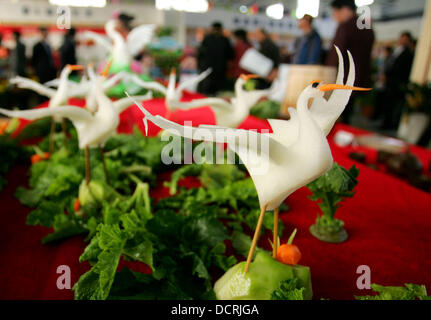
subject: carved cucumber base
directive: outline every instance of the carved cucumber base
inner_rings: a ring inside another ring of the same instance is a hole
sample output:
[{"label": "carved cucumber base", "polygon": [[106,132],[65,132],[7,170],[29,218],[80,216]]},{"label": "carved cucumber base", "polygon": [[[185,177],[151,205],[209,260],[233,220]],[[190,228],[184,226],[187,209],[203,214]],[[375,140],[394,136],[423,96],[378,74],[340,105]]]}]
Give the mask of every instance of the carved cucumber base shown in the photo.
[{"label": "carved cucumber base", "polygon": [[316,238],[324,242],[337,244],[345,242],[348,238],[348,235],[345,229],[343,228],[336,232],[330,231],[323,227],[317,224],[311,226],[309,230],[312,235]]}]

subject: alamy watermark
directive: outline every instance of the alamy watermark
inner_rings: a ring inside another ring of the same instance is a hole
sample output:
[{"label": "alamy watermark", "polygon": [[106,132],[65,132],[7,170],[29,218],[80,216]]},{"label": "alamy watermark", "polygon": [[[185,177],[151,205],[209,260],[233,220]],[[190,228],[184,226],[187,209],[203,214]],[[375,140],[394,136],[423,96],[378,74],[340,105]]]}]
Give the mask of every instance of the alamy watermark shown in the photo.
[{"label": "alamy watermark", "polygon": [[358,19],[357,20],[357,27],[359,30],[370,29],[372,28],[372,24],[371,9],[369,6],[362,6],[357,8]]},{"label": "alamy watermark", "polygon": [[65,265],[60,265],[59,267],[58,265],[56,272],[57,274],[61,274],[57,279],[56,285],[59,290],[63,290],[66,289],[70,290],[71,288],[71,270],[69,266]]},{"label": "alamy watermark", "polygon": [[[176,164],[201,164],[205,163],[210,164],[244,164],[256,175],[263,175],[268,173],[270,157],[270,141],[269,130],[263,130],[259,133],[255,130],[243,130],[212,127],[204,128],[206,127],[193,128],[191,121],[186,121],[180,132],[173,129],[168,131],[164,131],[161,137],[162,141],[168,142],[162,151],[161,156],[162,162],[167,165]],[[192,140],[207,141],[197,145],[193,149]],[[227,151],[225,157],[224,146],[228,145]]]},{"label": "alamy watermark", "polygon": [[371,270],[369,266],[365,265],[362,265],[357,268],[356,273],[360,275],[357,280],[356,285],[359,290],[370,290],[371,288]]},{"label": "alamy watermark", "polygon": [[57,28],[62,30],[67,29],[71,29],[71,11],[69,7],[65,6],[60,6],[58,7],[57,8],[57,17],[56,24]]}]

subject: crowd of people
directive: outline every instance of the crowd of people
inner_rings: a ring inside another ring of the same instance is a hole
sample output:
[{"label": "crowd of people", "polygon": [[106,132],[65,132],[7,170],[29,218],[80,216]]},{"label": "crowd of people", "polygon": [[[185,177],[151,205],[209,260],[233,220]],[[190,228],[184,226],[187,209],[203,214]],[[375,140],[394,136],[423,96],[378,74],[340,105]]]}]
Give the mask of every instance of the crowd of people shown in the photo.
[{"label": "crowd of people", "polygon": [[[375,111],[374,118],[383,117],[382,129],[394,129],[398,126],[402,111],[394,106],[403,94],[402,87],[408,83],[413,61],[415,41],[409,32],[405,32],[400,36],[399,45],[396,49],[386,48],[386,59],[377,80],[373,78],[374,61],[372,55],[375,42],[375,34],[372,27],[361,29],[357,27],[357,8],[354,0],[333,0],[331,6],[334,20],[339,24],[329,50],[325,50],[323,40],[314,26],[312,16],[306,15],[298,21],[298,27],[302,32],[302,36],[296,39],[293,54],[287,54],[284,47],[279,48],[264,29],[258,29],[253,32],[253,37],[258,43],[257,48],[261,53],[272,61],[274,68],[260,86],[268,86],[277,76],[279,63],[287,63],[303,65],[322,65],[338,67],[338,57],[333,45],[338,46],[345,56],[345,64],[348,69],[347,51],[351,52],[356,64],[356,78],[355,85],[362,87],[374,87],[374,83],[378,80],[378,107]],[[233,32],[232,42],[225,36],[221,23],[215,23],[199,46],[197,58],[200,72],[208,68],[213,68],[213,74],[204,81],[199,88],[200,93],[212,95],[225,88],[229,74],[234,78],[245,72],[240,65],[241,58],[248,49],[252,47],[252,43],[248,38],[248,33],[244,30],[240,29]],[[354,94],[342,118],[346,123],[350,123],[353,113],[353,107],[357,101]],[[391,93],[395,87],[400,88],[397,92],[398,96]],[[229,66],[230,73],[227,72]]]},{"label": "crowd of people", "polygon": [[[75,28],[69,29],[66,33],[62,44],[58,51],[59,63],[57,63],[54,57],[54,53],[48,40],[49,30],[44,27],[39,28],[40,39],[33,47],[30,61],[30,65],[38,79],[42,84],[56,78],[59,71],[67,64],[77,64],[76,49],[76,45],[75,36],[76,32]],[[18,30],[13,32],[13,37],[15,44],[14,49],[5,55],[5,57],[9,57],[9,69],[11,76],[20,76],[25,77],[29,75],[28,65],[28,60],[26,56],[26,47],[21,38],[21,34]]]},{"label": "crowd of people", "polygon": [[[202,42],[198,50],[199,71],[212,67],[214,73],[202,83],[199,89],[203,94],[214,94],[222,89],[226,82],[228,64],[231,64],[231,74],[235,77],[244,72],[239,65],[242,56],[251,45],[247,37],[247,32],[243,30],[234,30],[234,45],[230,47],[230,42],[223,34],[223,29],[220,23],[214,23],[210,31]],[[334,19],[339,23],[333,42],[344,54],[349,50],[352,54],[357,65],[357,79],[355,85],[369,88],[371,84],[371,55],[375,38],[373,29],[357,29],[357,21],[356,6],[354,0],[335,0],[331,3]],[[322,38],[313,26],[313,16],[306,15],[298,21],[298,26],[304,34],[295,41],[295,51],[289,62],[294,64],[309,65],[319,65],[338,66],[338,57],[333,46],[327,53],[323,48]],[[281,62],[287,62],[283,59],[281,50],[264,29],[259,29],[254,32],[254,37],[258,42],[258,50],[273,62],[273,69],[261,85],[268,86],[278,76],[278,68]],[[352,107],[354,100],[353,98],[344,116],[347,123],[352,113]]]},{"label": "crowd of people", "polygon": [[[15,76],[36,78],[41,83],[45,83],[56,78],[65,65],[77,63],[75,35],[77,31],[73,28],[69,29],[64,36],[61,47],[54,51],[48,40],[49,32],[47,28],[42,27],[38,29],[39,39],[31,49],[31,57],[27,56],[26,46],[22,40],[21,32],[16,30],[13,33],[13,39],[15,44],[13,49],[9,49],[1,45],[2,41],[0,39],[0,50],[4,53],[0,55],[0,79],[9,79]],[[6,88],[4,85],[0,91],[0,103],[3,105],[10,105],[19,106],[22,108],[28,108],[43,102],[47,99],[30,91],[14,89],[11,94],[5,93]]]},{"label": "crowd of people", "polygon": [[375,115],[376,117],[381,116],[383,117],[382,129],[387,130],[393,130],[398,127],[402,112],[402,106],[399,102],[404,100],[403,94],[405,86],[409,83],[409,80],[414,58],[414,53],[416,45],[416,41],[413,37],[410,32],[404,32],[399,36],[398,45],[395,49],[389,45],[382,48],[380,63],[378,67],[378,74],[376,84],[377,99],[375,103],[379,106]]},{"label": "crowd of people", "polygon": [[[206,95],[215,95],[221,91],[232,88],[232,83],[229,79],[235,79],[245,72],[240,65],[241,59],[247,50],[254,47],[264,56],[272,61],[273,69],[265,79],[259,79],[256,86],[260,89],[267,88],[277,78],[280,64],[285,63],[304,65],[315,65],[338,66],[338,57],[333,45],[338,46],[345,56],[346,69],[348,67],[347,50],[352,53],[356,66],[356,86],[365,87],[375,87],[377,92],[375,117],[383,118],[383,129],[395,129],[398,125],[401,115],[401,109],[396,102],[402,100],[403,90],[400,89],[408,83],[413,61],[415,41],[409,32],[402,33],[397,48],[387,47],[383,49],[379,60],[377,78],[372,77],[373,62],[372,53],[375,42],[375,36],[372,28],[357,28],[357,8],[354,0],[333,0],[331,4],[333,16],[338,25],[332,44],[325,50],[324,42],[314,26],[313,16],[307,15],[298,20],[298,26],[303,34],[294,41],[294,52],[288,53],[285,47],[279,47],[270,34],[264,29],[260,28],[251,33],[241,29],[231,32],[232,37],[227,36],[221,22],[215,22],[200,43],[196,51],[197,71],[201,72],[211,67],[213,73],[198,85],[198,91]],[[75,33],[75,28],[68,30],[64,37],[63,43],[58,52],[59,59],[55,61],[53,51],[48,41],[48,29],[40,28],[40,39],[33,48],[30,62],[35,74],[41,83],[54,79],[66,64],[77,64]],[[12,75],[28,76],[26,50],[19,32],[15,32],[14,37],[16,45],[10,56]],[[342,118],[346,123],[350,123],[356,98],[354,94]],[[125,32],[130,29],[131,17],[125,15],[118,17]]]}]

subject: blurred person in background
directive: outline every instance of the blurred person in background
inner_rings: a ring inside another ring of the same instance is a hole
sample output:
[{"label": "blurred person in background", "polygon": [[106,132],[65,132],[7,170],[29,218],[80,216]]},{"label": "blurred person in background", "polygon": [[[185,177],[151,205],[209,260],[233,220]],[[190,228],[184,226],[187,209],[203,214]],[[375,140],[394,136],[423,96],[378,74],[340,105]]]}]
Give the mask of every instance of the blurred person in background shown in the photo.
[{"label": "blurred person in background", "polygon": [[[357,25],[358,17],[356,13],[357,8],[354,0],[334,0],[331,4],[334,20],[339,24],[330,50],[326,60],[326,65],[331,66],[338,67],[339,60],[337,54],[333,45],[338,46],[344,57],[345,70],[349,69],[347,51],[350,51],[354,59],[356,67],[356,75],[355,86],[364,87],[371,87],[372,51],[375,38],[374,32],[372,28],[359,29]],[[347,107],[342,116],[344,123],[350,123],[353,114],[356,95],[353,94]],[[347,78],[348,71],[344,74]]]},{"label": "blurred person in background", "polygon": [[145,52],[142,52],[140,56],[137,57],[140,62],[141,62],[142,68],[142,74],[152,76],[152,71],[154,67],[154,62],[152,57],[149,53],[144,51]]},{"label": "blurred person in background", "polygon": [[12,70],[13,74],[18,76],[25,77],[27,76],[26,67],[26,48],[24,44],[22,43],[21,38],[21,33],[18,31],[14,31],[13,35],[14,37],[15,43],[15,47],[11,54],[12,62],[11,60]]},{"label": "blurred person in background", "polygon": [[51,48],[47,40],[48,34],[48,30],[45,28],[40,28],[41,39],[33,48],[32,64],[35,70],[37,76],[42,84],[56,78],[56,71],[55,67]]},{"label": "blurred person in background", "polygon": [[407,84],[409,80],[410,75],[413,63],[414,55],[412,49],[414,41],[413,37],[410,32],[405,31],[401,34],[398,41],[398,46],[393,52],[389,59],[385,72],[386,76],[386,81],[390,83],[403,84]]},{"label": "blurred person in background", "polygon": [[266,79],[258,79],[257,89],[265,89],[270,87],[272,82],[277,78],[278,74],[278,69],[281,61],[280,50],[278,46],[274,42],[269,35],[266,30],[259,28],[256,32],[256,37],[259,43],[259,50],[261,54],[262,54],[273,62],[273,69],[267,77]]},{"label": "blurred person in background", "polygon": [[0,33],[0,59],[4,59],[7,58],[8,54],[7,49],[2,45],[3,39],[3,35],[4,34]]},{"label": "blurred person in background", "polygon": [[[9,56],[9,52],[7,48],[3,46],[2,41],[3,43],[3,35],[4,34],[0,33],[0,60],[2,60],[6,61],[6,58],[7,60]],[[1,64],[7,64],[5,63],[1,62],[3,63]]]},{"label": "blurred person in background", "polygon": [[244,74],[248,72],[246,71],[240,67],[240,61],[244,54],[248,49],[252,47],[247,37],[247,33],[246,31],[242,29],[237,29],[239,30],[235,30],[233,34],[235,46],[234,44],[234,58],[232,68],[232,75],[235,79],[239,77],[240,77],[241,74]]},{"label": "blurred person in background", "polygon": [[76,52],[76,40],[75,42],[76,29],[72,28],[67,31],[67,32],[64,38],[63,44],[60,48],[61,70],[68,64],[72,65],[76,65],[77,63]]},{"label": "blurred person in background", "polygon": [[384,74],[388,67],[389,62],[394,50],[393,47],[388,45],[389,46],[384,46],[382,49],[381,57],[381,61],[380,70],[379,70],[381,75],[385,75]]},{"label": "blurred person in background", "polygon": [[[15,47],[11,53],[11,60],[10,62],[11,66],[11,70],[12,76],[17,76],[26,77],[27,75],[26,69],[27,65],[26,53],[26,49],[25,45],[21,42],[21,33],[18,31],[14,31],[13,35],[15,42]],[[23,90],[16,87],[13,92],[14,93],[13,104],[21,107],[28,107],[28,101],[29,95],[28,91]]]},{"label": "blurred person in background", "polygon": [[[4,34],[0,33],[0,80],[3,80],[3,78],[7,78],[9,76],[10,70],[10,63],[9,59],[10,57],[10,53],[8,49],[4,46],[3,45],[3,35]],[[0,103],[5,103],[2,99]],[[1,94],[0,97],[2,97]]]},{"label": "blurred person in background", "polygon": [[208,95],[214,95],[218,92],[226,88],[227,85],[226,80],[228,61],[234,59],[234,52],[230,42],[223,34],[223,25],[219,22],[215,22],[212,26],[210,32],[206,35],[198,49],[198,67],[200,73],[212,67],[212,72],[209,76],[199,83],[198,88],[198,92]]},{"label": "blurred person in background", "polygon": [[393,52],[393,47],[388,45],[380,47],[378,56],[376,59],[376,64],[378,71],[376,78],[375,88],[376,92],[376,104],[373,119],[374,120],[380,119],[382,117],[384,108],[383,106],[385,102],[384,102],[387,89],[386,88],[386,77],[385,73],[388,67],[389,62],[391,56]]},{"label": "blurred person in background", "polygon": [[417,39],[413,38],[410,44],[410,49],[414,52],[415,52],[417,44]]},{"label": "blurred person in background", "polygon": [[132,28],[132,23],[135,18],[125,13],[120,13],[117,18],[117,29],[125,38],[129,34],[133,27]]},{"label": "blurred person in background", "polygon": [[282,46],[280,49],[280,53],[281,61],[279,61],[283,64],[291,64],[293,59],[292,55],[289,51],[287,47],[288,46]]},{"label": "blurred person in background", "polygon": [[392,46],[386,45],[381,47],[380,46],[378,55],[375,60],[375,64],[377,69],[375,88],[380,90],[385,88],[386,84],[386,71],[389,67],[390,59],[392,55],[394,50]]},{"label": "blurred person in background", "polygon": [[322,40],[320,36],[317,31],[313,27],[313,16],[306,14],[303,18],[298,20],[298,26],[303,32],[303,36],[297,39],[295,46],[296,49],[296,53],[293,60],[293,64],[306,65],[315,65],[320,63],[322,54]]},{"label": "blurred person in background", "polygon": [[412,50],[412,44],[414,43],[414,39],[410,32],[405,31],[401,34],[398,41],[398,46],[389,58],[385,66],[384,75],[385,84],[384,99],[382,99],[382,105],[384,120],[382,125],[382,129],[387,130],[394,130],[398,127],[402,112],[402,107],[399,102],[405,100],[403,92],[409,81],[413,63],[414,53]]}]

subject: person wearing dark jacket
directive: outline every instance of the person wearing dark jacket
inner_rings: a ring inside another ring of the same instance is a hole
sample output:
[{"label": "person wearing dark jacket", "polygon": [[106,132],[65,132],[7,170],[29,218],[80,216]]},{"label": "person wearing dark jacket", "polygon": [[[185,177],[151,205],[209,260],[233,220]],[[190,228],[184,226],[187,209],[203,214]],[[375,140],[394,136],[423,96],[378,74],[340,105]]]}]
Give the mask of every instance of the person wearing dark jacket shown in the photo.
[{"label": "person wearing dark jacket", "polygon": [[42,84],[56,78],[56,70],[54,64],[51,48],[47,41],[48,31],[46,28],[41,28],[40,30],[42,38],[34,47],[33,49],[32,64],[35,70],[37,76]]},{"label": "person wearing dark jacket", "polygon": [[[10,60],[11,68],[11,72],[13,76],[27,77],[27,72],[26,68],[27,64],[26,53],[26,49],[25,45],[21,42],[21,33],[18,31],[14,31],[13,34],[15,41],[15,47],[11,53],[11,62]],[[15,88],[13,96],[13,104],[23,107],[28,105],[28,101],[29,95],[28,91]]]},{"label": "person wearing dark jacket", "polygon": [[21,35],[19,31],[16,31],[12,34],[14,35],[15,43],[16,43],[15,48],[12,52],[12,68],[13,74],[18,76],[25,77],[27,76],[26,69],[26,49],[25,45],[21,42]]},{"label": "person wearing dark jacket", "polygon": [[313,27],[313,17],[309,15],[303,15],[305,16],[298,21],[298,26],[303,32],[305,34],[296,41],[296,52],[293,63],[303,65],[315,65],[320,63],[322,52],[322,41],[320,36],[317,32]]},{"label": "person wearing dark jacket", "polygon": [[76,65],[77,63],[76,52],[76,45],[75,36],[76,32],[75,28],[70,28],[72,29],[69,29],[65,36],[64,41],[60,49],[61,65],[61,69],[63,69],[66,65],[70,64],[71,65]]},{"label": "person wearing dark jacket", "polygon": [[209,68],[212,68],[212,72],[209,76],[199,83],[198,88],[198,92],[208,95],[213,95],[222,90],[227,86],[226,77],[228,61],[234,59],[234,52],[231,43],[223,34],[223,28],[221,23],[217,22],[212,25],[210,33],[206,35],[198,50],[198,68],[201,73]]},{"label": "person wearing dark jacket", "polygon": [[257,89],[262,89],[269,88],[272,82],[277,78],[278,74],[278,69],[281,62],[281,58],[280,51],[279,47],[273,41],[268,33],[263,29],[258,29],[256,33],[256,37],[259,43],[259,52],[273,62],[273,69],[268,76],[264,79],[259,79],[258,86],[257,84]]},{"label": "person wearing dark jacket", "polygon": [[[333,11],[333,17],[339,24],[332,44],[338,46],[344,57],[345,70],[349,70],[349,65],[347,51],[350,51],[354,59],[356,67],[356,73],[355,86],[364,87],[371,87],[371,57],[375,36],[374,32],[372,28],[364,28],[360,29],[357,24],[358,18],[356,11],[356,5],[354,0],[334,0],[331,4]],[[327,56],[326,65],[331,66],[338,67],[339,61],[335,48],[332,46]],[[352,95],[350,102],[342,116],[345,123],[349,123],[353,114],[353,110],[355,95]],[[347,79],[348,72],[344,75]]]},{"label": "person wearing dark jacket", "polygon": [[389,58],[385,66],[384,75],[385,86],[384,95],[380,106],[382,109],[384,117],[383,120],[382,129],[389,130],[394,130],[398,127],[402,112],[402,106],[400,105],[400,101],[404,101],[405,97],[404,96],[405,88],[409,82],[412,67],[414,58],[414,54],[411,49],[411,45],[414,40],[410,32],[403,32],[400,36],[398,41],[399,45],[393,52]]},{"label": "person wearing dark jacket", "polygon": [[242,58],[246,51],[252,47],[247,37],[247,33],[244,29],[239,29],[234,31],[233,36],[234,34],[234,40],[235,44],[234,49],[234,55],[235,53],[234,59],[232,63],[232,75],[235,79],[241,76],[241,74],[245,74],[248,72],[247,71],[241,68],[240,65],[241,58]]},{"label": "person wearing dark jacket", "polygon": [[385,70],[386,82],[389,84],[407,84],[409,81],[411,71],[413,63],[414,55],[411,49],[410,45],[413,41],[413,38],[410,32],[403,32],[399,38],[399,46],[394,50],[392,54],[389,58]]}]

